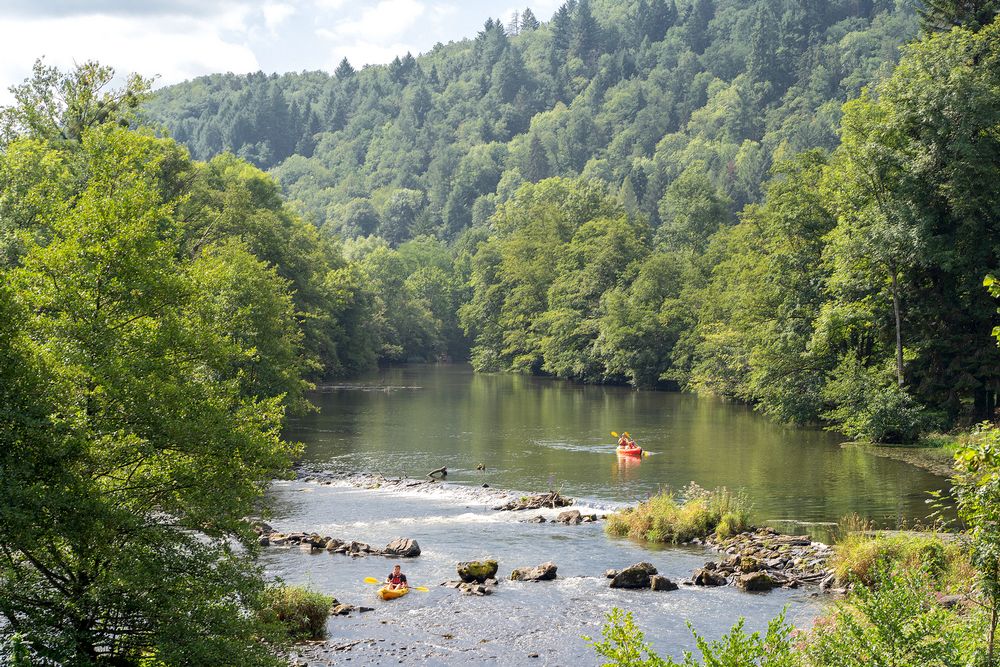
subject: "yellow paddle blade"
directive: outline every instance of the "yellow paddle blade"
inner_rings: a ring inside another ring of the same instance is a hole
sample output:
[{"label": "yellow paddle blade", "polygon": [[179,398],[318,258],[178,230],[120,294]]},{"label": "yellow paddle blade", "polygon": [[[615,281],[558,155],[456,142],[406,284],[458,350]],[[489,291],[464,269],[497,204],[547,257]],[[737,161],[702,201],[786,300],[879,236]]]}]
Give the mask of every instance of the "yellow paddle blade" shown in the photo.
[{"label": "yellow paddle blade", "polygon": [[422,592],[429,592],[429,588],[421,586],[416,586],[412,587],[409,587],[413,590],[416,590]]},{"label": "yellow paddle blade", "polygon": [[610,433],[612,437],[618,438],[619,436],[620,435],[616,432],[613,431]]},{"label": "yellow paddle blade", "polygon": [[378,584],[382,583],[381,581],[375,578],[371,577],[366,577],[364,580],[365,583],[372,584]]},{"label": "yellow paddle blade", "polygon": [[643,450],[642,455],[644,457],[648,457],[651,455],[649,451]]}]

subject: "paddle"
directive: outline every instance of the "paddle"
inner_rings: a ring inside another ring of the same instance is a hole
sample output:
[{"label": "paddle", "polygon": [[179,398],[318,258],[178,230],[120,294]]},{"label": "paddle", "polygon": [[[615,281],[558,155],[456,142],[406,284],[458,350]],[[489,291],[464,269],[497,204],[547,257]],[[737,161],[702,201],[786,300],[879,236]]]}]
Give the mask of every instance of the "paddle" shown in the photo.
[{"label": "paddle", "polygon": [[[378,585],[385,583],[373,577],[366,577],[364,580],[365,583]],[[416,590],[422,592],[429,592],[429,588],[421,586],[409,586],[408,588],[411,590]]]}]

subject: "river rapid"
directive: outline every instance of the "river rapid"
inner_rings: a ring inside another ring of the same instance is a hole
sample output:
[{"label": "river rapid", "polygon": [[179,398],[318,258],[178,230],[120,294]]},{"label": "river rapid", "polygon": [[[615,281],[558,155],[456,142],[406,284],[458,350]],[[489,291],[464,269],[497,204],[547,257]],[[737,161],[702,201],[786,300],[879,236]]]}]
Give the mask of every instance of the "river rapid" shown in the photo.
[{"label": "river rapid", "polygon": [[[299,530],[382,546],[398,536],[416,539],[423,550],[418,558],[398,561],[375,556],[359,557],[280,547],[266,549],[262,560],[269,573],[375,611],[328,620],[329,641],[305,652],[308,664],[414,664],[591,665],[600,661],[580,635],[599,636],[604,615],[615,605],[631,611],[657,652],[677,657],[695,645],[686,621],[707,638],[717,638],[742,616],[755,631],[784,609],[790,622],[806,628],[829,600],[811,588],[750,594],[728,587],[665,592],[612,590],[602,572],[647,560],[672,580],[684,579],[715,554],[701,547],[658,548],[604,535],[602,522],[577,525],[523,522],[539,513],[551,519],[560,511],[493,512],[497,489],[529,493],[554,489],[577,499],[579,509],[603,513],[639,500],[664,487],[679,488],[692,481],[706,488],[721,486],[743,491],[753,500],[757,517],[785,532],[827,538],[836,519],[853,511],[890,528],[925,517],[927,492],[946,488],[946,480],[908,465],[841,446],[833,433],[780,426],[741,406],[684,394],[588,386],[521,376],[473,374],[467,366],[396,366],[354,383],[323,388],[312,397],[320,412],[292,421],[287,436],[305,443],[305,468],[419,478],[437,467],[448,466],[448,481],[433,488],[364,488],[354,483],[275,482],[269,494],[272,527],[284,531]],[[437,585],[454,578],[457,561],[496,557],[502,579],[514,568],[555,561],[560,579],[553,582],[501,582],[492,596],[470,597]],[[397,561],[413,584],[431,588],[391,602],[378,601],[364,577],[384,578]],[[620,460],[614,453],[611,431],[627,430],[653,455],[640,461]]]}]

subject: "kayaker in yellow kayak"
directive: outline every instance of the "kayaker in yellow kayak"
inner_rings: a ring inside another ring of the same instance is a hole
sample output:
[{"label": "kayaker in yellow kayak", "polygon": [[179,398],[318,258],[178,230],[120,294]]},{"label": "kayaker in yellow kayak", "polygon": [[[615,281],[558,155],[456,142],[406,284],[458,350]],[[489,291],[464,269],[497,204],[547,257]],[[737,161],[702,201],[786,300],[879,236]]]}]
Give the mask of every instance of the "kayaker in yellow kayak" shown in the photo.
[{"label": "kayaker in yellow kayak", "polygon": [[391,590],[408,589],[408,584],[406,575],[401,572],[401,567],[397,563],[386,580],[386,584],[385,588]]}]

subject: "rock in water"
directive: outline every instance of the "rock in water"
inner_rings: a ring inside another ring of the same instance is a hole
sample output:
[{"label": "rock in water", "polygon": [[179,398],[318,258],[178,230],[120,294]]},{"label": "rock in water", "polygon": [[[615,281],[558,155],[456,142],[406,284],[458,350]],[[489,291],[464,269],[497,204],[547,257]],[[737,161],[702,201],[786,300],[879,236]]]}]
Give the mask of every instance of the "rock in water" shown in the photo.
[{"label": "rock in water", "polygon": [[696,586],[725,586],[728,582],[726,577],[722,575],[703,568],[700,568],[693,573],[693,580]]},{"label": "rock in water", "polygon": [[737,580],[736,584],[739,589],[751,592],[762,592],[771,590],[775,584],[774,580],[765,572],[761,571],[758,571],[747,574],[741,575]]},{"label": "rock in water", "polygon": [[657,569],[651,563],[641,562],[630,566],[622,570],[613,577],[610,584],[611,588],[625,588],[630,589],[649,588],[651,584],[650,579],[651,576],[657,574]]},{"label": "rock in water", "polygon": [[658,574],[650,576],[650,588],[655,591],[669,591],[678,590],[678,585],[666,577]]},{"label": "rock in water", "polygon": [[471,561],[458,563],[457,568],[457,573],[463,582],[473,582],[482,583],[491,578],[495,578],[498,570],[498,563],[494,558],[481,561]]},{"label": "rock in water", "polygon": [[397,538],[389,543],[383,550],[382,553],[387,556],[412,557],[420,556],[421,550],[416,540],[411,539]]},{"label": "rock in water", "polygon": [[560,523],[576,525],[582,523],[582,516],[579,510],[567,510],[559,514],[555,520]]},{"label": "rock in water", "polygon": [[547,562],[535,567],[524,567],[515,569],[511,572],[510,579],[516,581],[541,581],[552,580],[556,579],[557,567],[553,562]]}]

